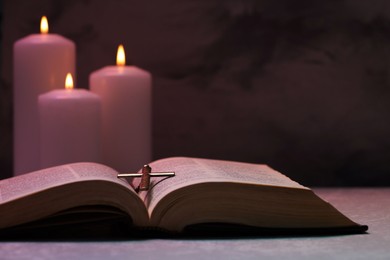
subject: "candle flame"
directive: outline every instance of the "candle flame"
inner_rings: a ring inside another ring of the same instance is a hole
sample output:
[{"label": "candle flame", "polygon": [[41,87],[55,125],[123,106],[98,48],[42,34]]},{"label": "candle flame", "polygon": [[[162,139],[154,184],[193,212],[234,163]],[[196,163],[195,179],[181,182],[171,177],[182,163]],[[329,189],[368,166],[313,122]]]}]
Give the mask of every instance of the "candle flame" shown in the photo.
[{"label": "candle flame", "polygon": [[73,89],[73,79],[71,73],[67,73],[65,81],[65,89]]},{"label": "candle flame", "polygon": [[46,16],[42,16],[41,20],[40,27],[41,34],[47,34],[49,30],[48,21]]},{"label": "candle flame", "polygon": [[125,53],[123,45],[122,44],[118,46],[117,54],[116,63],[118,66],[124,66],[126,62]]}]

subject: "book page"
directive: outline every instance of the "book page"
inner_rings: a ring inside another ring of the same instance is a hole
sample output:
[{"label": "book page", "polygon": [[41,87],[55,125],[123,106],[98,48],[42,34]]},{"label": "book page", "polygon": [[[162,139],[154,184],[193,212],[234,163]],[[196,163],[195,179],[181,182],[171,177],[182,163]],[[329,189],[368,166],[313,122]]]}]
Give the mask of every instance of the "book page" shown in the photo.
[{"label": "book page", "polygon": [[0,181],[0,210],[1,214],[0,221],[0,229],[47,218],[61,212],[69,210],[70,213],[76,213],[72,209],[79,207],[89,207],[94,216],[101,214],[101,210],[95,211],[98,207],[108,207],[115,208],[115,210],[110,210],[114,217],[118,216],[117,212],[121,211],[128,215],[134,225],[140,226],[144,226],[148,224],[148,213],[143,202],[131,186],[124,180],[117,178],[117,172],[109,167],[95,163],[74,163],[33,172]]},{"label": "book page", "polygon": [[73,164],[69,164],[50,168],[14,177],[0,181],[0,204],[13,200],[47,189],[69,183],[85,180],[106,180],[117,183],[126,187],[130,188],[129,184],[126,181],[118,179],[116,171],[106,166],[94,163],[77,163]]},{"label": "book page", "polygon": [[206,159],[194,158],[177,157],[173,158],[164,159],[151,163],[152,172],[161,172],[174,171],[176,175],[170,178],[151,178],[151,188],[146,192],[141,192],[140,194],[148,208],[150,214],[160,199],[169,193],[179,188],[199,183],[212,182],[229,182],[249,184],[275,186],[295,188],[308,189],[278,172],[265,165],[246,163],[227,161]]}]

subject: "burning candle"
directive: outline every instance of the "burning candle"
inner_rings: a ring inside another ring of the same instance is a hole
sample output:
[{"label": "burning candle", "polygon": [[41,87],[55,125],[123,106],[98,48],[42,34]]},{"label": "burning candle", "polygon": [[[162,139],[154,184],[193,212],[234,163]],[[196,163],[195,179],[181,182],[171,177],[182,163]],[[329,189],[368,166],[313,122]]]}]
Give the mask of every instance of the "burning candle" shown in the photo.
[{"label": "burning candle", "polygon": [[49,27],[46,17],[42,17],[41,22],[41,33],[30,35],[15,42],[14,47],[14,150],[14,174],[17,175],[39,169],[40,161],[39,157],[40,151],[38,112],[37,100],[39,95],[50,90],[57,88],[63,84],[63,80],[67,72],[75,73],[75,44],[71,41],[57,34],[49,34]]},{"label": "burning candle", "polygon": [[103,162],[119,171],[133,171],[137,170],[145,164],[151,161],[151,77],[150,73],[137,67],[125,65],[125,53],[122,45],[119,45],[117,55],[117,66],[108,66],[94,72],[90,76],[90,85],[91,91],[99,95],[102,101],[102,158]]},{"label": "burning candle", "polygon": [[41,168],[45,168],[68,163],[85,161],[96,162],[100,162],[100,98],[95,94],[83,89],[74,89],[72,76],[69,72],[66,77],[65,85],[65,89],[59,89],[40,95],[38,100],[40,125],[41,155]]}]

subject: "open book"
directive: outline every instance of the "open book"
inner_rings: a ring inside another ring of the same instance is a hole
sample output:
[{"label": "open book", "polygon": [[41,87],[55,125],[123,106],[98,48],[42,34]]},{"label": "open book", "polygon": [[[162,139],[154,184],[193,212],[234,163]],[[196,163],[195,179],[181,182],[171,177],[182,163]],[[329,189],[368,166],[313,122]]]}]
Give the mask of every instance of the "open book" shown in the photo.
[{"label": "open book", "polygon": [[[98,233],[102,231],[126,232],[150,230],[162,230],[171,234],[219,232],[228,232],[268,234],[269,232],[298,234],[302,233],[358,233],[366,231],[367,227],[354,222],[317,196],[312,191],[265,165],[195,158],[175,157],[160,160],[150,163],[153,172],[174,171],[176,176],[152,178],[149,190],[136,193],[135,188],[139,179],[126,180],[117,178],[117,172],[106,166],[94,163],[77,163],[54,167],[7,179],[0,181],[0,234],[18,234],[22,236],[30,231],[40,233],[52,230],[57,234],[59,230],[72,232],[79,230]],[[92,229],[85,228],[92,225]]]}]

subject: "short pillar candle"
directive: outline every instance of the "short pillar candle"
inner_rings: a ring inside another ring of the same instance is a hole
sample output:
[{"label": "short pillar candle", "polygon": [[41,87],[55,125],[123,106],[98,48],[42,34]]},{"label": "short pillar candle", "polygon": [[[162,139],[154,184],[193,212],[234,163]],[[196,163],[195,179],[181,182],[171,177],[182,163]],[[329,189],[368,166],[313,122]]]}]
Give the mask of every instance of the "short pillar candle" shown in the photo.
[{"label": "short pillar candle", "polygon": [[66,89],[61,89],[53,90],[47,93],[40,95],[38,100],[39,108],[41,151],[40,157],[41,159],[41,168],[45,168],[63,164],[86,161],[91,162],[100,162],[100,124],[101,117],[100,98],[95,94],[83,89],[73,89],[73,83],[71,74],[68,74],[66,80]]}]

